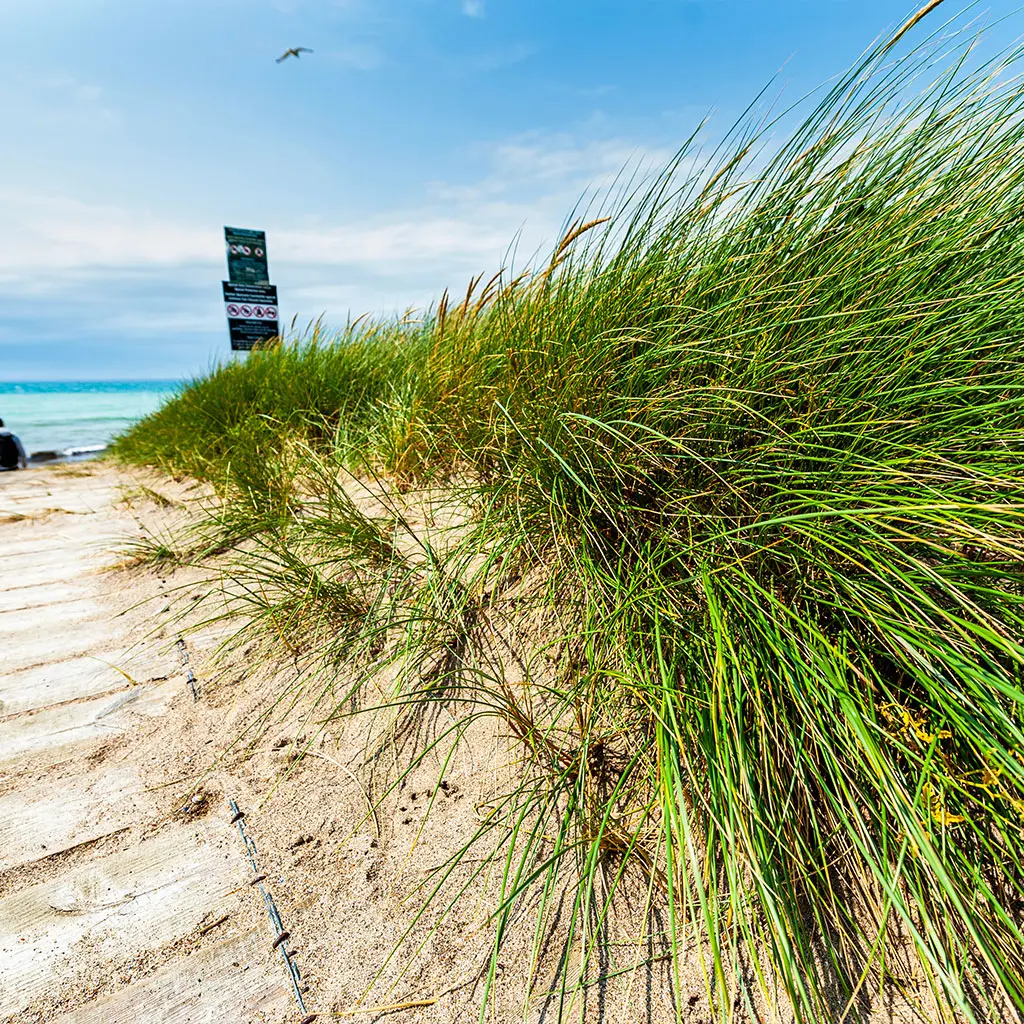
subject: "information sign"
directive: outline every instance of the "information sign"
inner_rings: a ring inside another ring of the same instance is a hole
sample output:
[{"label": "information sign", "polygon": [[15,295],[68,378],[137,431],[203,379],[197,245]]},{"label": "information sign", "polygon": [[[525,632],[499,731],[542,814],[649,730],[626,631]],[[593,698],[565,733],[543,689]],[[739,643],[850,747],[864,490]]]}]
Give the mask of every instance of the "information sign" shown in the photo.
[{"label": "information sign", "polygon": [[251,350],[254,346],[280,336],[278,303],[276,286],[265,284],[241,284],[224,281],[223,294],[232,350]]},{"label": "information sign", "polygon": [[224,227],[229,277],[231,283],[256,285],[269,283],[269,275],[265,232],[256,230]]}]

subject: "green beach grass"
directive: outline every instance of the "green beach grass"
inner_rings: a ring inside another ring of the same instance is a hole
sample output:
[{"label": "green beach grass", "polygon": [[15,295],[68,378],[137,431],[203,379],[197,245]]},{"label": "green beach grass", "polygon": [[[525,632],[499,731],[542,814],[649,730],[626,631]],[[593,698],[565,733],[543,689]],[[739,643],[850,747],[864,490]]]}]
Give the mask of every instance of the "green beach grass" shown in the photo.
[{"label": "green beach grass", "polygon": [[[974,37],[952,24],[909,53],[885,41],[812,101],[802,123],[780,143],[777,122],[741,126],[708,158],[691,141],[657,180],[624,181],[613,201],[577,213],[549,262],[531,273],[475,282],[460,300],[443,299],[418,320],[363,320],[333,337],[318,331],[213,370],[115,442],[115,457],[209,480],[221,497],[191,533],[189,559],[217,550],[219,570],[241,585],[248,632],[314,655],[309,687],[345,677],[347,689],[323,700],[322,718],[344,714],[375,671],[395,672],[390,710],[413,716],[440,704],[452,710],[449,743],[479,717],[495,717],[522,747],[522,778],[466,846],[502,872],[502,899],[491,909],[496,957],[528,894],[539,895],[538,950],[560,885],[571,885],[572,933],[589,953],[562,977],[564,1005],[587,977],[618,886],[638,877],[665,921],[669,956],[696,942],[718,1019],[748,1019],[750,993],[777,989],[800,1021],[853,1020],[889,985],[908,985],[890,965],[907,948],[937,1004],[955,1020],[999,1020],[1024,1010],[1024,412],[1024,100],[1015,51],[972,64]],[[412,521],[417,494],[447,501],[454,527]],[[353,497],[354,480],[373,481],[379,508],[371,515]],[[442,873],[422,899],[452,902]]]}]

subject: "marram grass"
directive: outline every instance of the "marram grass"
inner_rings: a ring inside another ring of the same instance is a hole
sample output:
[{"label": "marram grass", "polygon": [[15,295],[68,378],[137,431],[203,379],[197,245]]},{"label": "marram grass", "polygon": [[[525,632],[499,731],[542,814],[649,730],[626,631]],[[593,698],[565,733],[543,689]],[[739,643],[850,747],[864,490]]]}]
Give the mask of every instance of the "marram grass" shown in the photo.
[{"label": "marram grass", "polygon": [[[358,651],[366,680],[378,664],[404,666],[390,704],[413,715],[439,701],[455,709],[453,739],[477,716],[497,716],[524,751],[522,780],[475,837],[501,872],[504,894],[493,914],[496,950],[530,894],[539,893],[538,951],[552,918],[554,893],[570,879],[575,904],[570,939],[588,950],[559,995],[564,1013],[590,970],[619,885],[638,876],[664,921],[667,956],[697,948],[717,1017],[745,1020],[777,990],[800,1021],[857,1019],[892,985],[912,1001],[913,981],[891,966],[910,951],[933,1006],[957,1020],[1001,1020],[1024,1011],[1024,688],[1024,100],[1015,51],[971,66],[973,43],[947,26],[921,48],[899,56],[887,41],[841,78],[782,145],[771,126],[738,130],[709,162],[686,149],[664,175],[575,220],[549,264],[530,274],[475,283],[463,301],[444,299],[420,321],[366,321],[330,339],[319,332],[212,371],[117,441],[116,456],[207,478],[223,496],[212,529],[219,539],[249,537],[223,571],[243,584],[245,610],[289,646],[319,651],[322,684],[339,649]],[[445,544],[409,524],[402,495],[430,483],[466,514]],[[340,482],[348,469],[389,481],[390,508],[368,517]],[[450,901],[441,878],[423,900]],[[519,638],[501,653],[498,635]]]}]

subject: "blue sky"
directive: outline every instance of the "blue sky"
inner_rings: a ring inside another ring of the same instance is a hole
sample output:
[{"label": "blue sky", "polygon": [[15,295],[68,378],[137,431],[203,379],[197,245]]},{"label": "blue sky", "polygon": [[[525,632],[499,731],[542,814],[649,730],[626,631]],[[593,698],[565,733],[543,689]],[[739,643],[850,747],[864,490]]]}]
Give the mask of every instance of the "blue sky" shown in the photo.
[{"label": "blue sky", "polygon": [[[219,284],[225,273],[222,225],[263,228],[284,316],[341,323],[348,315],[418,306],[502,264],[516,238],[520,261],[551,243],[579,194],[631,163],[665,162],[704,116],[713,114],[707,137],[724,130],[773,75],[772,93],[792,100],[847,66],[877,35],[902,23],[913,5],[871,0],[251,0],[0,0],[0,111],[4,145],[0,177],[0,380],[176,377],[200,371],[227,352],[227,335]],[[975,12],[992,22],[1015,6],[1000,0]],[[1006,45],[1022,26],[1014,20],[994,29],[994,40]],[[295,44],[315,51],[277,65],[274,57]],[[942,6],[935,23],[961,8]]]}]

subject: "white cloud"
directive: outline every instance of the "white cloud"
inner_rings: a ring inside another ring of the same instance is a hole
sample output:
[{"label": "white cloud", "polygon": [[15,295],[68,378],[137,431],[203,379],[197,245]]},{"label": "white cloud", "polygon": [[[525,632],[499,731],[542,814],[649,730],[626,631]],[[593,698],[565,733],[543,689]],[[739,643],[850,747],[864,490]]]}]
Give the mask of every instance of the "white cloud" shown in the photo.
[{"label": "white cloud", "polygon": [[279,261],[316,261],[335,264],[358,264],[366,266],[400,268],[420,266],[424,261],[476,262],[493,258],[507,239],[500,227],[458,217],[427,216],[422,219],[399,219],[335,227],[279,230],[275,234],[274,250]]},{"label": "white cloud", "polygon": [[474,18],[483,18],[485,6],[484,0],[463,0],[462,5],[462,11],[466,16]]},{"label": "white cloud", "polygon": [[[586,189],[608,187],[625,166],[660,167],[670,155],[667,150],[639,147],[621,139],[578,141],[571,136],[528,133],[480,150],[489,169],[484,176],[468,184],[435,183],[431,188],[432,203],[426,209],[395,209],[385,214],[340,224],[323,219],[301,227],[268,223],[272,262],[363,266],[376,272],[403,273],[427,263],[444,270],[484,269],[496,260],[525,224],[532,243],[551,238],[569,209]],[[0,250],[0,276],[44,279],[58,271],[86,267],[147,267],[221,264],[223,257],[221,226],[197,223],[158,211],[92,203],[42,192],[0,188],[0,232],[7,242]]]},{"label": "white cloud", "polygon": [[23,190],[0,189],[0,234],[11,243],[0,248],[0,274],[39,277],[53,270],[85,267],[199,263],[209,261],[211,252],[220,255],[218,230],[202,228],[147,211],[109,205],[91,204],[74,199]]},{"label": "white cloud", "polygon": [[[147,212],[32,193],[0,190],[0,233],[10,242],[0,250],[0,277],[45,279],[55,271],[97,267],[147,268],[222,263],[223,239],[220,226],[189,224]],[[398,211],[389,216],[341,225],[323,225],[300,228],[265,225],[270,231],[270,254],[274,262],[313,262],[338,265],[351,264],[400,270],[428,261],[479,262],[497,254],[506,238],[502,225],[489,225],[467,216],[427,213],[422,216]]]},{"label": "white cloud", "polygon": [[[325,312],[328,323],[340,324],[349,313],[385,312],[429,304],[446,288],[458,291],[472,275],[493,273],[512,258],[517,271],[532,262],[545,260],[571,210],[587,189],[607,189],[624,167],[659,170],[671,154],[665,149],[638,146],[625,139],[579,139],[569,134],[529,133],[476,149],[486,171],[473,182],[433,184],[427,204],[347,221],[323,217],[303,223],[269,221],[255,225],[267,229],[272,278],[279,287],[286,320],[295,312],[302,323]],[[154,327],[197,335],[209,332],[220,316],[219,283],[225,272],[222,225],[189,221],[170,211],[91,203],[47,193],[0,188],[0,301],[37,307],[45,320],[71,316],[128,337]]]},{"label": "white cloud", "polygon": [[504,202],[548,209],[558,203],[564,216],[584,193],[594,194],[610,189],[623,174],[645,175],[662,170],[674,154],[669,148],[646,146],[622,138],[580,140],[568,133],[531,133],[524,133],[487,147],[484,155],[491,169],[485,176],[469,184],[434,183],[431,187],[436,198],[464,205]]}]

